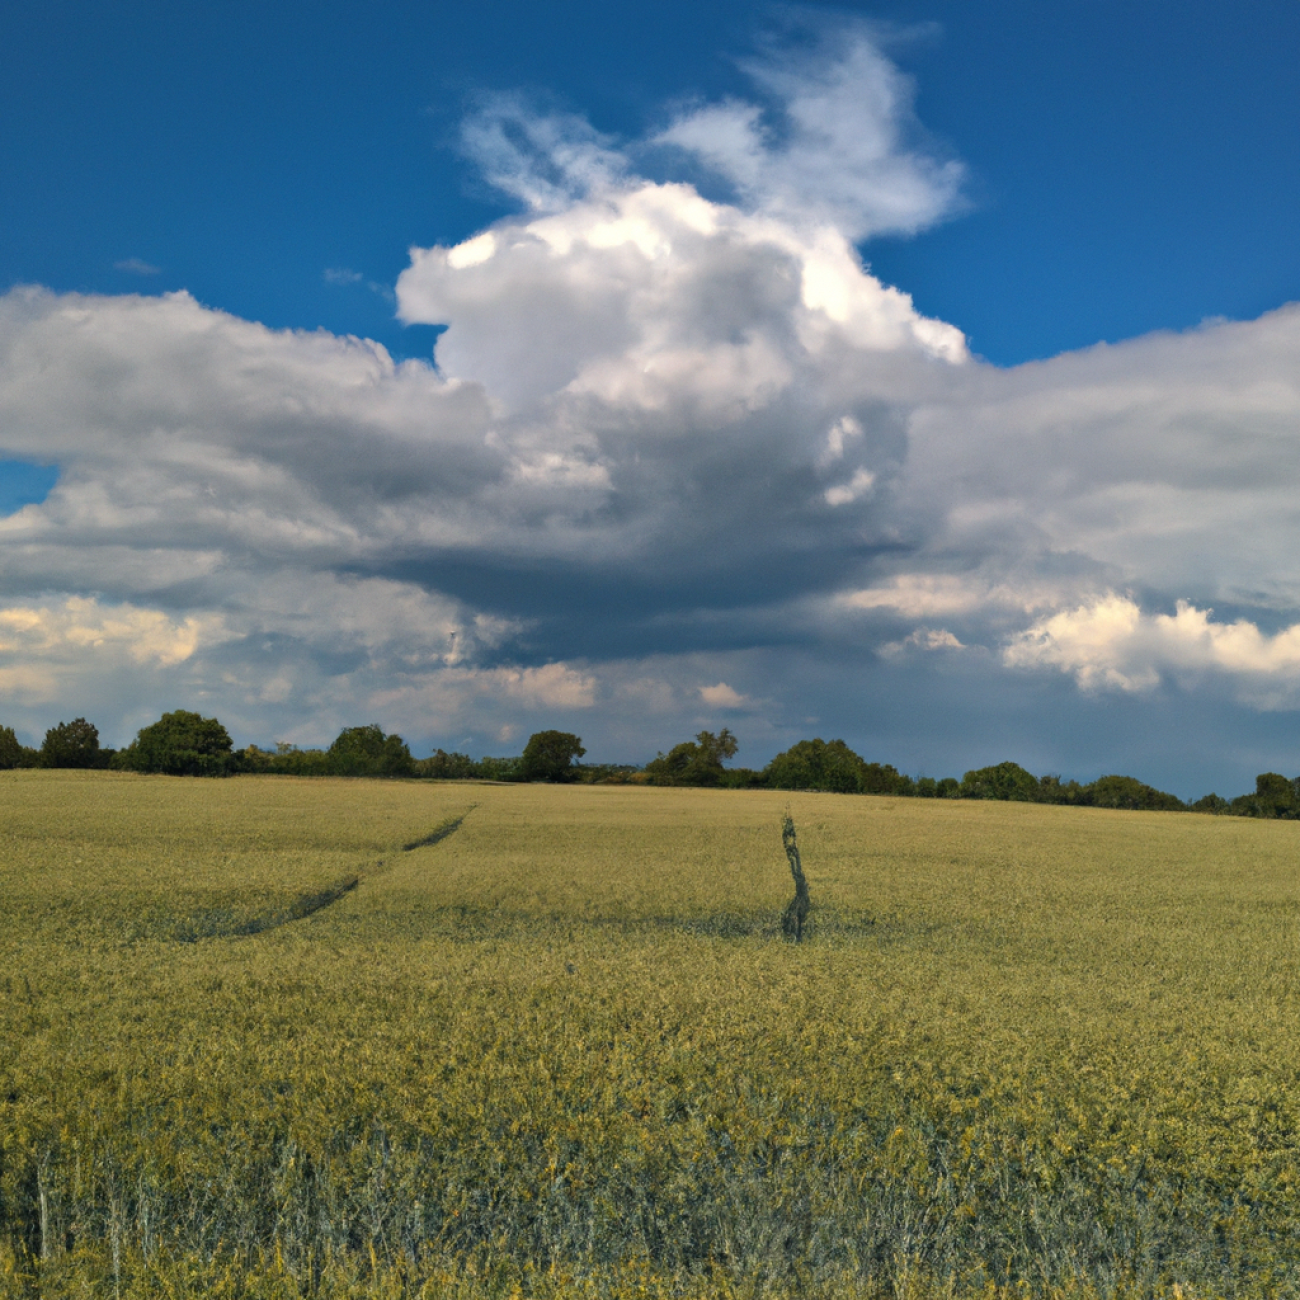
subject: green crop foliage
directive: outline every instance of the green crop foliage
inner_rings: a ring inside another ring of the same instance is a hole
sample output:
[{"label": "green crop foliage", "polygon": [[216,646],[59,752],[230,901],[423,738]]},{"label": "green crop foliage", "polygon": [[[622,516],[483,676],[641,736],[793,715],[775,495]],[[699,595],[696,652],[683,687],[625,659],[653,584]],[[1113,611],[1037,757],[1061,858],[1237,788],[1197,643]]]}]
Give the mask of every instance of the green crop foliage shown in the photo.
[{"label": "green crop foliage", "polygon": [[[0,773],[0,1296],[457,1297],[887,1297],[1290,1297],[1300,1294],[1300,1033],[1300,827],[1294,823],[1007,803],[625,786],[509,786],[243,776],[220,782],[39,769]],[[790,809],[814,906],[803,944],[780,935],[791,883],[780,828]]]}]

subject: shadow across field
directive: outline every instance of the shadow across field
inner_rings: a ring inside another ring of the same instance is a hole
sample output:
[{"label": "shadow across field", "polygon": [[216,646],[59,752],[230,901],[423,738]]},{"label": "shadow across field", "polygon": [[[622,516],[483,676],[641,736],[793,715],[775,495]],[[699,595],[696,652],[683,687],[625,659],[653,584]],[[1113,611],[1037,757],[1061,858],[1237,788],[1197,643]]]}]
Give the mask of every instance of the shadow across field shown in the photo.
[{"label": "shadow across field", "polygon": [[[491,939],[516,939],[593,931],[612,935],[641,936],[676,932],[705,940],[785,942],[779,910],[749,911],[729,910],[679,916],[658,914],[642,915],[586,911],[545,910],[451,901],[408,914],[408,923],[414,922],[422,934],[468,943]],[[914,939],[933,928],[917,918],[892,917],[879,920],[867,912],[841,908],[827,908],[814,913],[812,924],[805,929],[804,944],[864,939],[887,942],[905,937]]]}]

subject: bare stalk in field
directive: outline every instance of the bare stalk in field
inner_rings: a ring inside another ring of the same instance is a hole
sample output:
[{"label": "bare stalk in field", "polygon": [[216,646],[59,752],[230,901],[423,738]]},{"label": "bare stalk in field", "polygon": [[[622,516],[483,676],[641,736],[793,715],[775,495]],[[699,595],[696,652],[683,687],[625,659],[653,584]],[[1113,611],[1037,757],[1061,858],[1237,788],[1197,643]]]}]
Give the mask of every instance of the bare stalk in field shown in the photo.
[{"label": "bare stalk in field", "polygon": [[795,886],[795,895],[785,911],[782,924],[784,934],[796,942],[801,941],[805,924],[811,907],[808,885],[802,869],[800,853],[797,845],[795,827],[791,817],[788,813],[783,817],[782,836],[783,844],[789,863]]},{"label": "bare stalk in field", "polygon": [[46,1165],[43,1165],[38,1176],[38,1199],[40,1242],[40,1258],[43,1264],[48,1262],[51,1257],[51,1243],[49,1219],[49,1207],[46,1183]]}]

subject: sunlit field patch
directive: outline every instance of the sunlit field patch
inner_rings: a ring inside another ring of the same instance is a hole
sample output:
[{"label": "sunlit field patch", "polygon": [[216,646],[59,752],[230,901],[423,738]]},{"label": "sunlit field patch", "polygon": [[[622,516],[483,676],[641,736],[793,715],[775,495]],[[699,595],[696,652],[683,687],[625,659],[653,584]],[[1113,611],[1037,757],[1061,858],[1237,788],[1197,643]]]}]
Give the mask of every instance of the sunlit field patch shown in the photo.
[{"label": "sunlit field patch", "polygon": [[[1298,1174],[1300,826],[1290,823],[974,802],[623,787],[506,786],[243,777],[219,781],[22,771],[0,777],[0,1295],[797,1295],[1292,1295],[1300,1293]],[[784,942],[779,921],[792,889],[780,835],[787,805],[796,823],[814,909],[805,943]]]}]

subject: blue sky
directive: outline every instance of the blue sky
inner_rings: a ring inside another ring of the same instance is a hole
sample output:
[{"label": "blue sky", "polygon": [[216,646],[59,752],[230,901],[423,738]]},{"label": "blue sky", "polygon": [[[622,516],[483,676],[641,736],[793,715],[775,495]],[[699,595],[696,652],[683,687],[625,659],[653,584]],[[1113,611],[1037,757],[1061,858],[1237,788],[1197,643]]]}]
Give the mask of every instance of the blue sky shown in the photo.
[{"label": "blue sky", "polygon": [[[1299,771],[1300,580],[1290,488],[1298,475],[1295,320],[1277,310],[1300,298],[1299,10],[1291,3],[1024,3],[757,8],[751,5],[46,5],[0,17],[0,512],[0,715],[31,739],[64,714],[85,713],[116,743],[167,706],[216,711],[242,740],[328,740],[333,728],[373,717],[423,745],[507,751],[538,726],[572,726],[598,758],[642,760],[702,726],[731,725],[753,765],[804,734],[842,735],[869,756],[937,775],[1012,756],[1041,772],[1127,771],[1190,795],[1241,790],[1264,768]],[[781,298],[790,275],[803,276],[803,300]]]},{"label": "blue sky", "polygon": [[[376,337],[404,355],[427,355],[429,331],[396,327],[388,303],[366,284],[391,288],[412,244],[455,243],[507,209],[454,151],[455,127],[476,91],[528,89],[620,136],[641,136],[677,98],[743,92],[745,80],[733,63],[774,20],[752,4],[386,4],[94,4],[10,6],[0,58],[1,281],[105,293],[185,287],[203,302],[276,327],[318,327]],[[1215,317],[1247,318],[1300,295],[1300,250],[1297,246],[1300,13],[1292,3],[993,3],[874,4],[843,7],[911,34],[890,46],[899,63],[916,77],[920,121],[970,167],[969,210],[920,238],[882,239],[863,251],[882,278],[913,293],[921,310],[959,325],[980,354],[1001,365]],[[352,285],[325,282],[326,267],[359,273]],[[135,261],[160,269],[154,277],[118,267]]]}]

